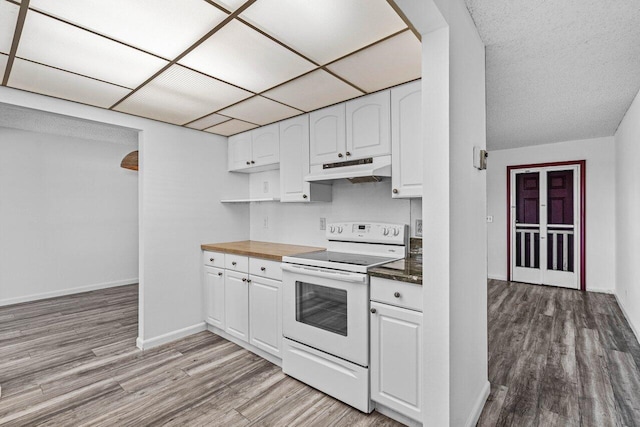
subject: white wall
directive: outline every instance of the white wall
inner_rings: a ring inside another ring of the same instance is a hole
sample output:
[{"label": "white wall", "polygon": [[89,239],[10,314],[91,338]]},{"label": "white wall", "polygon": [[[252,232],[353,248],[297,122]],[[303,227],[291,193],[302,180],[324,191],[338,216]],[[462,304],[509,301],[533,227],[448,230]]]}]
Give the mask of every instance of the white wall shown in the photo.
[{"label": "white wall", "polygon": [[150,120],[8,88],[0,86],[0,102],[78,117],[140,130],[139,217],[139,259],[140,303],[139,344],[151,346],[204,328],[201,279],[202,269],[200,243],[248,239],[249,210],[247,205],[223,205],[218,201],[226,195],[247,193],[248,179],[245,175],[226,173],[226,138]]},{"label": "white wall", "polygon": [[616,192],[616,268],[617,272],[616,283],[616,294],[619,302],[639,339],[640,339],[640,195],[640,169],[638,165],[640,161],[640,93],[635,99],[626,114],[615,135],[615,150],[616,166],[615,170]]},{"label": "white wall", "polygon": [[613,292],[616,280],[615,221],[615,148],[613,136],[594,139],[571,141],[521,148],[491,151],[488,160],[488,180],[487,184],[488,202],[487,215],[493,216],[493,223],[488,224],[488,252],[489,258],[488,277],[503,280],[507,280],[507,196],[506,192],[507,176],[506,167],[512,165],[578,160],[586,160],[586,278],[587,290]]},{"label": "white wall", "polygon": [[[125,155],[136,149],[137,145],[90,140],[49,133],[44,133],[0,127],[0,305],[16,303],[122,284],[138,283],[138,173],[120,168],[120,162]],[[47,121],[45,114],[41,113],[41,122]]]},{"label": "white wall", "polygon": [[320,217],[326,218],[327,223],[337,221],[373,221],[411,224],[412,235],[415,235],[415,219],[421,219],[421,199],[391,199],[391,181],[375,183],[352,184],[346,180],[334,183],[332,187],[333,202],[301,203],[256,202],[251,204],[250,235],[252,240],[326,247],[327,242],[324,231],[320,230]]},{"label": "white wall", "polygon": [[473,147],[486,148],[485,73],[485,56],[484,45],[479,36],[463,0],[447,1],[449,9],[448,21],[450,28],[450,155],[449,161],[450,191],[450,394],[450,426],[475,425],[489,392],[487,345],[487,295],[486,274],[487,270],[486,199],[486,172],[473,168]]}]

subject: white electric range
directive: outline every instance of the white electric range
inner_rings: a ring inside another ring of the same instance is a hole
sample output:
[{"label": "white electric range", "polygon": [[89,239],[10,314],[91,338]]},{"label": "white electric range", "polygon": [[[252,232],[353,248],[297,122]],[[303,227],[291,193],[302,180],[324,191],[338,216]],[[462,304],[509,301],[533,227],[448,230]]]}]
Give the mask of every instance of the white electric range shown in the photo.
[{"label": "white electric range", "polygon": [[284,372],[364,412],[369,412],[373,409],[369,397],[369,279],[367,272],[369,268],[404,258],[408,247],[408,226],[401,224],[362,222],[342,222],[328,224],[326,233],[329,250],[283,257],[283,368]]}]

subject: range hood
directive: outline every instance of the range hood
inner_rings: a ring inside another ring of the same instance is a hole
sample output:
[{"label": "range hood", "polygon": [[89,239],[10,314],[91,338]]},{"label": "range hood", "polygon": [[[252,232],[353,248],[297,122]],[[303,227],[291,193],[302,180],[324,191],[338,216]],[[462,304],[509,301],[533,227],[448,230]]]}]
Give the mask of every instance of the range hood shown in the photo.
[{"label": "range hood", "polygon": [[315,165],[311,167],[311,173],[303,179],[308,182],[331,182],[342,179],[347,179],[353,183],[371,182],[375,182],[379,181],[383,178],[391,176],[391,155],[381,156],[335,163],[330,163],[322,165]]}]

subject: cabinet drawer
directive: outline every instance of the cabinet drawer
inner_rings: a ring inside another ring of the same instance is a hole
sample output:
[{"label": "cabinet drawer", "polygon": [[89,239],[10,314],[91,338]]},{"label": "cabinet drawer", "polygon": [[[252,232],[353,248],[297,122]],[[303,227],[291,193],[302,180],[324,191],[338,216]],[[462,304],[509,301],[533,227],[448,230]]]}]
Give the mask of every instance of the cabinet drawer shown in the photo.
[{"label": "cabinet drawer", "polygon": [[276,280],[282,280],[282,271],[280,266],[280,262],[269,260],[262,259],[258,258],[249,258],[249,271],[250,275],[254,275],[268,278]]},{"label": "cabinet drawer", "polygon": [[370,286],[370,300],[392,305],[422,312],[423,308],[422,295],[422,286],[410,283],[392,280],[372,276]]},{"label": "cabinet drawer", "polygon": [[204,251],[203,256],[204,264],[208,266],[216,267],[221,268],[225,268],[225,254],[223,253],[208,251]]},{"label": "cabinet drawer", "polygon": [[248,273],[248,257],[230,254],[225,254],[225,268],[236,271]]}]

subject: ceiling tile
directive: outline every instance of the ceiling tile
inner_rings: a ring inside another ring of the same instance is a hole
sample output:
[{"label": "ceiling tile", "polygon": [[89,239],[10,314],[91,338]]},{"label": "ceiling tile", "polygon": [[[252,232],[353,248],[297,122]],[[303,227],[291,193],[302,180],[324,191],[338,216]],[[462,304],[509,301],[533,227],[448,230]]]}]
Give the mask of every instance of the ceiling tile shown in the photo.
[{"label": "ceiling tile", "polygon": [[347,57],[328,66],[327,68],[366,91],[371,92],[416,79],[421,77],[421,44],[411,31],[406,31],[394,37]]},{"label": "ceiling tile", "polygon": [[213,0],[214,2],[228,10],[232,12],[234,11],[244,4],[247,0]]},{"label": "ceiling tile", "polygon": [[181,125],[250,96],[251,93],[177,65],[174,65],[117,106],[116,110]]},{"label": "ceiling tile", "polygon": [[216,114],[211,114],[186,125],[188,127],[201,130],[221,123],[230,120],[230,117],[223,116]]},{"label": "ceiling tile", "polygon": [[4,75],[5,70],[8,58],[8,56],[3,54],[0,54],[0,79],[2,79]]},{"label": "ceiling tile", "polygon": [[257,125],[239,120],[233,119],[228,121],[204,130],[206,132],[217,134],[225,136],[229,136],[248,130],[258,127]]},{"label": "ceiling tile", "polygon": [[131,88],[136,87],[168,63],[158,58],[129,47],[32,11],[28,13],[18,49],[17,56],[55,67]]},{"label": "ceiling tile", "polygon": [[308,57],[322,64],[329,62],[403,29],[407,26],[385,0],[334,0],[312,1],[288,0],[259,0],[241,14],[243,18],[262,30]]},{"label": "ceiling tile", "polygon": [[260,92],[315,68],[313,64],[238,21],[234,20],[214,34],[205,42],[178,62],[220,79],[256,92]]},{"label": "ceiling tile", "polygon": [[31,0],[30,7],[43,11],[83,27],[172,60],[227,17],[224,12],[202,0],[89,0]]},{"label": "ceiling tile", "polygon": [[5,1],[0,1],[0,53],[9,53],[13,39],[17,18],[19,10],[19,6]]},{"label": "ceiling tile", "polygon": [[9,80],[8,86],[29,91],[101,107],[106,108],[128,94],[130,90],[117,86],[42,65],[16,58],[13,64]]},{"label": "ceiling tile", "polygon": [[256,96],[225,109],[218,112],[221,114],[261,125],[267,124],[290,117],[300,114],[302,112],[295,109],[260,96]]},{"label": "ceiling tile", "polygon": [[363,93],[323,70],[317,70],[312,72],[283,85],[264,93],[264,96],[281,102],[304,111],[310,111],[362,95]]}]

